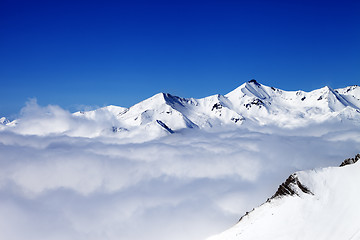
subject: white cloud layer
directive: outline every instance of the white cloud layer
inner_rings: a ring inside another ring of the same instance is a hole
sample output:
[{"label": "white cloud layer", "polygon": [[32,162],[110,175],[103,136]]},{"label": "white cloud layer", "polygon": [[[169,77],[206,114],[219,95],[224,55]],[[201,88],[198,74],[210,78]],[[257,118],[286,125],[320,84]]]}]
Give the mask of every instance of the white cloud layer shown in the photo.
[{"label": "white cloud layer", "polygon": [[[237,128],[208,131],[190,130],[143,143],[125,142],[113,137],[101,137],[93,138],[77,137],[79,132],[93,137],[114,119],[110,116],[106,116],[97,122],[73,117],[70,113],[56,106],[40,107],[34,102],[30,102],[22,112],[21,120],[16,129],[0,131],[0,231],[3,238],[9,240],[33,239],[120,240],[199,240],[222,231],[234,224],[242,214],[263,202],[275,192],[279,184],[291,173],[298,170],[334,165],[338,165],[340,160],[359,152],[360,131],[350,123],[312,125],[302,129],[285,130],[273,127],[258,127],[242,126]],[[67,135],[58,133],[69,131]]]}]

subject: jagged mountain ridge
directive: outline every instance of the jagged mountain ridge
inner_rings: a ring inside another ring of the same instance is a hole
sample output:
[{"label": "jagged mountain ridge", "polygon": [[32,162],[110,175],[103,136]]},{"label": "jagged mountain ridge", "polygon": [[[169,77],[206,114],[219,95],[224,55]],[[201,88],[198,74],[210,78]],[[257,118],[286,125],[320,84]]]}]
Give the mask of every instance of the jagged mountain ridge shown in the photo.
[{"label": "jagged mountain ridge", "polygon": [[131,130],[130,129],[146,125],[158,125],[157,122],[160,121],[169,129],[175,131],[186,128],[204,128],[225,125],[240,125],[246,120],[262,124],[272,124],[287,127],[292,127],[301,126],[310,122],[320,122],[331,118],[350,119],[360,120],[360,88],[357,86],[353,86],[335,90],[328,87],[323,88],[309,92],[299,91],[285,91],[271,87],[265,86],[254,80],[242,84],[240,87],[225,95],[218,94],[200,99],[178,97],[167,93],[160,93],[133,106],[117,114],[116,118],[119,120],[120,127]]},{"label": "jagged mountain ridge", "polygon": [[360,220],[359,207],[360,196],[357,184],[360,179],[359,177],[360,165],[357,163],[360,158],[360,154],[356,154],[355,158],[346,159],[339,167],[332,167],[308,171],[302,171],[292,174],[284,183],[280,185],[276,193],[263,204],[242,216],[236,225],[222,233],[218,235],[208,238],[208,240],[235,240],[240,239],[245,240],[266,239],[270,240],[293,239],[311,240],[316,239],[323,240],[356,239],[360,239],[360,228],[358,224]]},{"label": "jagged mountain ridge", "polygon": [[[249,122],[262,125],[274,125],[282,127],[300,127],[310,123],[322,122],[331,119],[342,121],[349,120],[360,122],[360,87],[356,85],[335,90],[327,87],[309,92],[299,91],[286,91],[260,84],[255,79],[243,84],[226,95],[219,94],[199,99],[178,97],[167,93],[159,93],[129,108],[125,108],[111,105],[91,111],[73,113],[73,117],[97,121],[105,116],[111,120],[111,126],[91,136],[96,136],[112,132],[129,136],[136,136],[146,132],[154,137],[176,132],[183,129],[196,128],[209,128],[227,125],[232,126],[240,126],[245,122]],[[15,126],[17,124],[5,122],[1,125]]]}]

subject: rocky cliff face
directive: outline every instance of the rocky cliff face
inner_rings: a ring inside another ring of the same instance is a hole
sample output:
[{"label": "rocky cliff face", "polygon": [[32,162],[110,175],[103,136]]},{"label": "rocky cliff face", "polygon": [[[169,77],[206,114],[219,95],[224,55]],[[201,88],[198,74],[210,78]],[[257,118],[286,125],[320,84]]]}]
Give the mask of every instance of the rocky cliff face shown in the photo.
[{"label": "rocky cliff face", "polygon": [[302,184],[296,174],[297,173],[294,173],[287,178],[285,182],[281,184],[276,192],[271,198],[272,199],[281,197],[289,195],[291,196],[295,195],[299,196],[300,191],[301,192],[307,194],[313,194],[306,186]]},{"label": "rocky cliff face", "polygon": [[340,165],[340,167],[341,167],[352,164],[356,163],[360,158],[360,154],[358,154],[353,158],[349,158],[344,160]]}]

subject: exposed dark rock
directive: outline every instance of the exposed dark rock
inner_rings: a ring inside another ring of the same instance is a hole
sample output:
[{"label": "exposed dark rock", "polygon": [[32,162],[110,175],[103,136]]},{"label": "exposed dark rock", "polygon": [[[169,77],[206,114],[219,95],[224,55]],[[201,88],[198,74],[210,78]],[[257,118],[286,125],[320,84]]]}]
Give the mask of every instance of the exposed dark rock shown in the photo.
[{"label": "exposed dark rock", "polygon": [[247,82],[252,83],[253,83],[259,87],[261,86],[255,79],[251,79],[251,80]]},{"label": "exposed dark rock", "polygon": [[258,82],[254,79],[252,79],[248,82],[251,83],[256,83]]},{"label": "exposed dark rock", "polygon": [[215,109],[222,109],[223,106],[219,103],[215,103],[213,106],[211,111],[213,111]]},{"label": "exposed dark rock", "polygon": [[356,163],[359,159],[360,161],[360,154],[358,154],[353,158],[349,158],[344,160],[340,165],[340,167],[341,167],[352,164]]},{"label": "exposed dark rock", "polygon": [[245,214],[239,219],[239,223],[245,216],[248,216],[250,212],[245,212]]},{"label": "exposed dark rock", "polygon": [[306,99],[305,95],[302,99],[301,97],[301,101],[304,101]]},{"label": "exposed dark rock", "polygon": [[322,96],[320,96],[317,100],[320,101],[318,100],[322,100]]},{"label": "exposed dark rock", "polygon": [[235,124],[236,123],[241,120],[242,120],[244,119],[236,118],[231,118],[231,122],[232,120]]},{"label": "exposed dark rock", "polygon": [[251,102],[243,105],[248,109],[251,108],[252,104],[253,105],[259,106],[259,108],[264,105],[263,101],[257,98],[255,99]]},{"label": "exposed dark rock", "polygon": [[185,104],[186,100],[177,96],[172,95],[168,93],[163,93],[164,100],[165,100],[167,104],[173,107],[174,106],[178,104],[179,105],[183,107],[185,107],[184,102]]},{"label": "exposed dark rock", "polygon": [[270,199],[274,199],[275,198],[284,196],[289,195],[297,195],[299,196],[298,190],[302,191],[303,193],[310,194],[314,195],[313,194],[306,186],[301,183],[296,175],[297,174],[292,174],[287,178],[285,182],[280,185],[277,191]]},{"label": "exposed dark rock", "polygon": [[112,128],[112,132],[117,133],[117,132],[121,132],[128,131],[128,129],[122,127],[118,127],[114,126]]},{"label": "exposed dark rock", "polygon": [[130,109],[125,109],[125,110],[119,113],[118,116],[120,116],[128,112],[129,110]]},{"label": "exposed dark rock", "polygon": [[156,120],[157,123],[166,130],[170,133],[174,133],[174,131],[170,128],[163,122],[160,120]]},{"label": "exposed dark rock", "polygon": [[357,88],[358,86],[359,85],[355,85],[348,87],[347,91],[346,92],[346,93]]}]

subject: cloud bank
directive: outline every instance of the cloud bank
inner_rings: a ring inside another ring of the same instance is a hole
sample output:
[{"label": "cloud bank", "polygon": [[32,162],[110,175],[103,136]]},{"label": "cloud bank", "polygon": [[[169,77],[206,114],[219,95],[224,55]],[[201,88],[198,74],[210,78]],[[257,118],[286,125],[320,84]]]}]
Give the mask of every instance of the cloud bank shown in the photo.
[{"label": "cloud bank", "polygon": [[239,217],[271,196],[283,180],[294,171],[334,165],[338,165],[340,160],[359,152],[360,131],[350,123],[335,124],[325,123],[300,129],[286,130],[269,126],[257,127],[246,126],[205,131],[195,130],[182,132],[145,142],[125,141],[113,136],[98,137],[97,133],[114,120],[109,115],[95,121],[78,118],[57,106],[40,107],[34,101],[27,104],[21,114],[21,120],[16,128],[0,131],[0,213],[0,231],[4,239],[14,240],[27,239],[67,239],[166,240],[199,240],[222,231],[235,224]]}]

